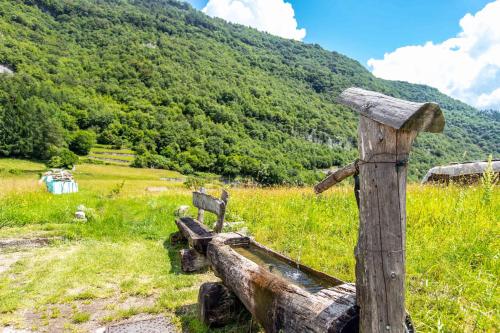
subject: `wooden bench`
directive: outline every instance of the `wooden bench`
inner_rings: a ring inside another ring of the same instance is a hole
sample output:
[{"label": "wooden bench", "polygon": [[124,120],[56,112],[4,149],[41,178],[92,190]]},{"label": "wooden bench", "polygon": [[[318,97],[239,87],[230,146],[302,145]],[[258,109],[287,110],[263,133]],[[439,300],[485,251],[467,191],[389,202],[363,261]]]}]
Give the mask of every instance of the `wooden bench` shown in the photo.
[{"label": "wooden bench", "polygon": [[[198,208],[198,214],[197,219],[190,217],[178,217],[175,222],[179,230],[180,236],[188,242],[190,249],[184,249],[180,251],[181,261],[181,267],[184,272],[193,272],[202,270],[209,266],[206,258],[207,244],[211,241],[215,234],[220,233],[224,224],[226,208],[229,197],[227,191],[222,190],[222,194],[220,199],[214,197],[206,193],[203,188],[198,191],[193,192],[193,197],[192,201],[194,206]],[[205,211],[213,213],[218,217],[213,231],[208,228],[204,223],[204,215]]]}]

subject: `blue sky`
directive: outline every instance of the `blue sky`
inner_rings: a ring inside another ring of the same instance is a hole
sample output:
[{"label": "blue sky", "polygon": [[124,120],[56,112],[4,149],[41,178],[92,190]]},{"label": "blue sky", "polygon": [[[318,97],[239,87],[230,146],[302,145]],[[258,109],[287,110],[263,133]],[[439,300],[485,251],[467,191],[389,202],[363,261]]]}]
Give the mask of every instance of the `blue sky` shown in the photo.
[{"label": "blue sky", "polygon": [[203,10],[206,14],[253,27],[282,37],[301,40],[307,43],[317,43],[329,50],[337,51],[357,60],[378,77],[430,85],[451,96],[483,109],[491,108],[500,109],[500,0],[363,0],[187,0],[196,8]]}]

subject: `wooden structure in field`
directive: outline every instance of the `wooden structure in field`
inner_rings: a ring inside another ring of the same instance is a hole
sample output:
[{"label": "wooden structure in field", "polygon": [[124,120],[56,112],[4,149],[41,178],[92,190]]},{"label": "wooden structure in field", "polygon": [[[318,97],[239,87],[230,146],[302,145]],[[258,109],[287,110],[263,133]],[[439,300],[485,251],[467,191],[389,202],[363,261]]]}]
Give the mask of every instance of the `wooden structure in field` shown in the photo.
[{"label": "wooden structure in field", "polygon": [[267,332],[349,332],[400,333],[412,331],[405,312],[404,301],[406,213],[406,183],[407,163],[412,142],[420,131],[439,132],[444,129],[444,117],[438,105],[433,103],[415,103],[356,88],[349,88],[341,94],[341,102],[352,107],[360,113],[359,136],[360,159],[333,173],[314,188],[319,194],[349,176],[357,177],[355,191],[360,211],[359,241],[355,251],[356,261],[356,285],[349,284],[294,261],[238,233],[221,233],[227,200],[214,198],[200,192],[193,193],[193,202],[195,206],[219,215],[214,232],[210,230],[202,223],[204,213],[198,214],[198,220],[182,218],[176,221],[181,237],[188,240],[192,249],[181,251],[184,271],[195,271],[208,265],[223,282],[202,284],[199,295],[200,316],[207,325],[218,326],[227,324],[245,308]]},{"label": "wooden structure in field", "polygon": [[[181,261],[181,269],[186,273],[199,271],[208,267],[208,262],[206,258],[206,252],[208,244],[211,241],[215,234],[221,231],[224,223],[226,206],[229,198],[228,193],[224,190],[222,191],[221,200],[207,194],[203,188],[198,191],[193,192],[193,205],[198,208],[198,215],[196,220],[190,217],[178,217],[175,222],[180,232],[173,235],[171,241],[175,243],[187,240],[190,247],[189,249],[183,249],[180,251]],[[206,210],[217,215],[217,220],[216,225],[213,231],[208,228],[204,223],[204,214]]]},{"label": "wooden structure in field", "polygon": [[[446,184],[453,183],[466,185],[480,182],[483,174],[488,169],[488,162],[482,161],[478,162],[456,163],[443,166],[437,166],[430,169],[422,180],[422,183],[439,183]],[[494,177],[493,182],[496,184],[500,182],[500,160],[495,160],[491,162],[492,173],[494,173]]]},{"label": "wooden structure in field", "polygon": [[358,145],[360,156],[356,162],[333,173],[315,187],[316,192],[320,193],[350,175],[358,177],[355,193],[359,198],[360,222],[358,243],[355,251],[356,261],[356,291],[357,303],[360,309],[360,331],[377,333],[384,332],[405,332],[406,328],[405,321],[406,317],[404,303],[406,224],[406,184],[408,159],[412,143],[419,132],[423,131],[439,133],[444,129],[445,122],[443,114],[438,105],[434,103],[413,103],[357,88],[349,88],[340,95],[340,101],[356,110],[361,115],[358,131]]}]

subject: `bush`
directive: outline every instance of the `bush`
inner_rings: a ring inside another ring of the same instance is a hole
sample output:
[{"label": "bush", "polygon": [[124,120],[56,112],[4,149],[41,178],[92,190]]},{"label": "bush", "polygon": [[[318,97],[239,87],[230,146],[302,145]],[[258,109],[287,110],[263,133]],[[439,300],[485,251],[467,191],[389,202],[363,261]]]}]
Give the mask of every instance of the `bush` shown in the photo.
[{"label": "bush", "polygon": [[200,177],[193,176],[189,176],[185,181],[184,183],[183,183],[185,187],[191,190],[198,190],[205,185],[206,182],[204,178]]},{"label": "bush", "polygon": [[85,131],[81,130],[76,132],[73,136],[71,141],[69,145],[70,150],[79,155],[82,156],[88,155],[91,149],[96,141],[96,137],[94,133],[90,131]]},{"label": "bush", "polygon": [[136,155],[134,160],[131,164],[132,167],[142,168],[146,168],[146,167],[150,168],[165,169],[170,169],[171,165],[171,161],[163,156],[149,153],[144,153],[146,154]]},{"label": "bush", "polygon": [[66,168],[71,169],[74,165],[78,163],[79,159],[79,157],[74,153],[68,149],[66,148],[61,148],[50,159],[46,164],[49,168]]}]

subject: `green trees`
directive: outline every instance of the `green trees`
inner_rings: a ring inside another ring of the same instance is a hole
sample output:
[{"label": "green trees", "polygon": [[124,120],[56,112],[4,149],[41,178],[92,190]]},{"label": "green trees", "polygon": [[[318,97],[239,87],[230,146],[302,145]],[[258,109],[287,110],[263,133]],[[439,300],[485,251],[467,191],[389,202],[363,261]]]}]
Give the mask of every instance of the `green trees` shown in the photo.
[{"label": "green trees", "polygon": [[118,147],[129,146],[138,152],[134,166],[170,168],[186,173],[207,172],[219,174],[231,179],[248,178],[267,184],[299,184],[317,179],[317,170],[347,163],[357,156],[357,118],[351,111],[335,102],[339,92],[350,86],[357,86],[416,101],[431,100],[438,102],[446,109],[447,126],[444,136],[419,136],[413,151],[410,173],[413,177],[422,176],[431,165],[456,160],[471,159],[482,159],[489,153],[498,154],[500,149],[500,130],[498,112],[481,113],[428,87],[376,79],[357,62],[337,53],[324,50],[320,47],[283,39],[207,17],[191,8],[188,4],[170,0],[101,1],[90,0],[0,1],[2,41],[0,45],[0,62],[16,70],[14,75],[0,76],[0,155],[50,159],[52,146],[60,148],[68,147],[79,154],[85,154],[95,132],[97,142]]},{"label": "green trees", "polygon": [[46,164],[49,168],[65,168],[70,169],[76,164],[77,164],[79,159],[77,155],[68,149],[66,148],[61,148],[53,152],[51,157]]},{"label": "green trees", "polygon": [[95,133],[90,131],[78,130],[72,136],[69,145],[69,149],[76,154],[81,156],[88,155],[92,147],[96,143],[96,138]]},{"label": "green trees", "polygon": [[42,97],[42,89],[40,85],[30,77],[22,75],[10,76],[6,76],[0,75],[0,155],[6,156],[27,157],[38,159],[46,159],[50,157],[49,148],[52,146],[60,146],[64,142],[63,137],[63,131],[61,127],[61,123],[57,116],[53,111],[53,104]]}]

